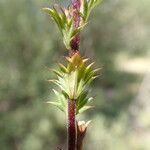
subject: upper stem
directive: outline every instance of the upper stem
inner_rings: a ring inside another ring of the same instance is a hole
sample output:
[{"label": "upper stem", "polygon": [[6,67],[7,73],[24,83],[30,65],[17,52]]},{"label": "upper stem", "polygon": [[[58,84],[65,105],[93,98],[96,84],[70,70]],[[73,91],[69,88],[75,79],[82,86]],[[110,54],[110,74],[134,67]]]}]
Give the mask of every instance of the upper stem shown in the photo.
[{"label": "upper stem", "polygon": [[74,22],[76,29],[78,27],[80,22],[80,18],[79,13],[81,4],[80,0],[71,0],[71,3],[74,10],[74,15],[73,13],[74,18]]},{"label": "upper stem", "polygon": [[[74,20],[74,27],[77,28],[79,27],[80,21],[80,17],[79,13],[81,4],[80,0],[71,0],[71,3],[74,10],[73,14]],[[78,33],[71,42],[71,47],[72,51],[70,55],[72,56],[73,54],[79,50],[80,38],[80,34]]]}]

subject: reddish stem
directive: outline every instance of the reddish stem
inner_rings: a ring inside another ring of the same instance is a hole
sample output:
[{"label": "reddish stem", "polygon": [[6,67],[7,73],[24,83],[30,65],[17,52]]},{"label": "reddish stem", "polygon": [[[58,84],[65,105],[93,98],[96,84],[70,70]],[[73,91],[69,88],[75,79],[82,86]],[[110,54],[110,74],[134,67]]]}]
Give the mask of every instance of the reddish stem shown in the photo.
[{"label": "reddish stem", "polygon": [[[76,117],[75,119],[76,111],[76,101],[71,99],[69,99],[68,102],[68,150],[76,150],[77,135],[76,128]],[[79,27],[80,21],[79,11],[80,9],[80,0],[71,0],[71,4],[74,10],[73,14],[74,20],[74,27],[77,28]],[[71,58],[74,54],[75,53],[79,50],[80,38],[80,34],[77,34],[71,42],[71,50],[69,54],[69,55]]]},{"label": "reddish stem", "polygon": [[74,18],[74,22],[76,29],[78,27],[80,22],[80,18],[79,14],[80,8],[81,5],[80,0],[71,0],[72,6],[74,10],[74,15],[73,13]]},{"label": "reddish stem", "polygon": [[[80,23],[80,17],[79,13],[81,4],[80,0],[71,0],[71,3],[74,10],[73,14],[74,20],[74,24],[75,28],[78,28]],[[80,38],[80,34],[78,33],[74,38],[71,43],[71,48],[73,52],[74,53],[78,51],[79,50]]]},{"label": "reddish stem", "polygon": [[73,100],[69,99],[68,102],[68,150],[75,150],[76,148],[76,122],[75,118],[76,108],[76,104],[75,100]]}]

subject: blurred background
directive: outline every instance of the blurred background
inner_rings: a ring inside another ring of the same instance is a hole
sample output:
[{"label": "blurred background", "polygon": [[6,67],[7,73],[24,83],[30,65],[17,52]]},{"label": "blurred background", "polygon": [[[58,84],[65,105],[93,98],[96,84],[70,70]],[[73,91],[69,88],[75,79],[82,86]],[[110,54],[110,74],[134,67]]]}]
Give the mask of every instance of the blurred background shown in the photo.
[{"label": "blurred background", "polygon": [[[104,0],[102,4],[95,9],[90,18],[89,24],[82,33],[81,50],[82,55],[90,58],[96,62],[96,67],[102,67],[101,76],[93,84],[91,88],[91,93],[94,97],[92,104],[95,108],[79,116],[79,120],[93,120],[88,129],[87,135],[85,141],[85,150],[150,150],[150,54],[150,0]],[[54,75],[48,69],[56,66],[57,62],[61,62],[66,54],[64,46],[62,42],[61,36],[57,28],[47,15],[42,12],[41,7],[51,7],[54,2],[58,2],[64,5],[68,5],[69,1],[63,0],[0,0],[0,150],[55,150],[57,146],[61,147],[65,150],[66,142],[66,124],[65,115],[56,108],[45,103],[47,100],[56,100],[52,90],[55,87],[47,82],[47,79],[51,79]]]}]

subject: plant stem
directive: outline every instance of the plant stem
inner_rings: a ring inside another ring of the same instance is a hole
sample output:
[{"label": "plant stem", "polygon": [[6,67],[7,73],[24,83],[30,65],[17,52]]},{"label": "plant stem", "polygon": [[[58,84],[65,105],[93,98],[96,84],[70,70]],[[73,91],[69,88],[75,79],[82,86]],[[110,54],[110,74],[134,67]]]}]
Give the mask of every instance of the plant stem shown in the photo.
[{"label": "plant stem", "polygon": [[77,137],[76,132],[76,122],[75,118],[76,108],[76,101],[71,99],[69,99],[68,102],[68,150],[75,150],[76,148],[76,135]]},{"label": "plant stem", "polygon": [[[75,28],[78,28],[80,23],[80,17],[79,12],[81,4],[80,0],[71,0],[71,3],[74,10],[73,14],[74,20],[74,24]],[[70,55],[72,55],[79,50],[80,38],[80,34],[78,33],[72,41],[71,43],[72,53],[74,53]]]},{"label": "plant stem", "polygon": [[[68,150],[76,150],[77,137],[76,124],[76,117],[75,119],[76,111],[76,100],[69,99],[68,102]],[[73,14],[74,20],[74,27],[77,28],[79,27],[80,21],[79,11],[80,9],[80,0],[71,0],[71,4],[74,10]],[[71,42],[71,52],[70,50],[69,56],[71,57],[78,51],[79,51],[80,38],[80,34],[77,34]]]}]

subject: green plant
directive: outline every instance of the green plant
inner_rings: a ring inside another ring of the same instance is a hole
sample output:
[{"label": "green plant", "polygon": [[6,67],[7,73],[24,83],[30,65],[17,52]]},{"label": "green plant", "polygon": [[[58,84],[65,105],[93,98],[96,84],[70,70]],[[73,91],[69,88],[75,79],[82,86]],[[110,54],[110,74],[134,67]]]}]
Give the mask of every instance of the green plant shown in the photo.
[{"label": "green plant", "polygon": [[59,69],[52,69],[56,75],[57,79],[49,80],[58,86],[60,90],[53,90],[56,95],[58,100],[54,102],[51,101],[47,102],[56,106],[65,113],[67,117],[68,127],[68,150],[76,150],[74,149],[81,150],[82,148],[82,142],[85,135],[87,126],[88,126],[89,122],[85,123],[86,122],[78,122],[76,125],[76,115],[92,107],[93,106],[85,105],[92,100],[92,97],[88,97],[88,88],[90,84],[97,76],[97,71],[100,69],[93,69],[93,63],[88,64],[88,59],[82,58],[79,52],[80,36],[80,31],[84,28],[88,21],[89,16],[93,8],[101,2],[101,0],[72,0],[70,5],[66,8],[57,5],[52,8],[43,8],[44,11],[54,20],[58,27],[62,35],[64,44],[65,44],[66,48],[69,52],[69,54],[66,58],[66,65],[58,64]]}]

